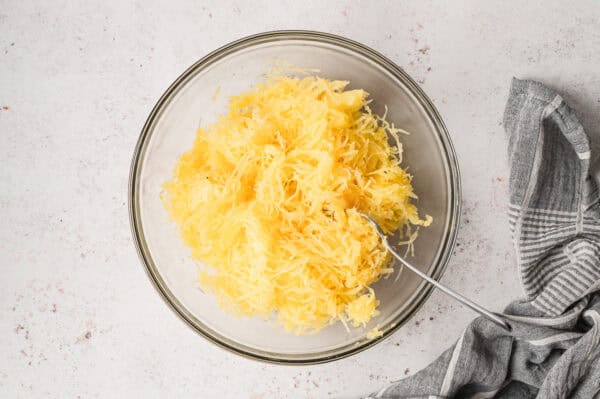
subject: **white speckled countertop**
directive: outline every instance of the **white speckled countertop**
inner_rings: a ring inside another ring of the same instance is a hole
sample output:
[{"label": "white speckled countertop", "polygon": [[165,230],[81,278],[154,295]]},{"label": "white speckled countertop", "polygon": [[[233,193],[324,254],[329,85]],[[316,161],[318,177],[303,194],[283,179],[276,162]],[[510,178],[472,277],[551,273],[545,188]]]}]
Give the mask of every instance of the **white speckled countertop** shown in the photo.
[{"label": "white speckled countertop", "polygon": [[277,398],[345,398],[375,390],[383,384],[419,370],[449,346],[474,314],[436,292],[407,326],[374,348],[331,364],[299,367],[267,365],[232,355],[206,342],[183,324],[157,296],[139,262],[130,237],[126,192],[130,159],[139,132],[154,102],[184,69],[211,50],[240,37],[267,30],[293,28],[326,31],[355,39],[387,55],[418,80],[440,111],[452,135],[461,166],[464,203],[457,248],[442,281],[497,311],[520,293],[505,214],[507,188],[506,139],[500,122],[511,76],[538,79],[558,89],[576,109],[590,135],[600,138],[600,6],[596,1],[564,2],[548,1],[513,2],[347,1],[222,1],[137,1],[45,2],[0,0],[0,303],[0,397],[110,398],[114,397]]}]

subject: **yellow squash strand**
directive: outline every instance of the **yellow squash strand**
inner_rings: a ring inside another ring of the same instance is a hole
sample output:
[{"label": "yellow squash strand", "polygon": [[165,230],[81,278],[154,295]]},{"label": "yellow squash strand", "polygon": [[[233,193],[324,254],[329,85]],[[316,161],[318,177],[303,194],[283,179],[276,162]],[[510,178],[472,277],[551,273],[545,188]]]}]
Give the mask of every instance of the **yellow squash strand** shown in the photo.
[{"label": "yellow squash strand", "polygon": [[165,183],[163,201],[171,216],[178,225],[185,244],[191,248],[192,256],[209,267],[200,270],[199,284],[215,293],[222,306],[236,315],[270,317],[275,314],[286,330],[300,334],[314,332],[337,320],[348,321],[354,326],[364,325],[377,314],[378,300],[370,286],[381,277],[393,271],[387,266],[389,257],[371,226],[356,213],[363,212],[373,217],[386,232],[403,231],[407,238],[414,239],[414,225],[428,225],[432,218],[420,219],[415,206],[411,178],[399,165],[401,149],[388,145],[388,133],[397,139],[399,130],[372,113],[367,105],[367,93],[362,90],[345,90],[347,82],[310,77],[300,78],[276,77],[248,92],[230,99],[229,111],[206,129],[199,129],[193,148],[179,157],[172,180]]}]

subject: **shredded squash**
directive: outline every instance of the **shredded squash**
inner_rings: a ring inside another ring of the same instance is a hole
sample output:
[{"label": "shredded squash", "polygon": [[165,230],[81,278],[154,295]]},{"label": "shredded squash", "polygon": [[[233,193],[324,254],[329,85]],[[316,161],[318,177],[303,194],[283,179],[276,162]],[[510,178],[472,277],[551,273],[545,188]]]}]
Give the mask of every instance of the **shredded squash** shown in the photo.
[{"label": "shredded squash", "polygon": [[[367,213],[387,232],[400,230],[405,237],[414,239],[415,226],[426,226],[432,221],[429,216],[423,219],[418,216],[410,175],[400,167],[401,151],[398,133],[402,131],[372,113],[368,106],[367,93],[362,90],[345,90],[348,82],[311,77],[297,78],[279,76],[271,78],[247,92],[230,99],[228,112],[206,129],[199,129],[192,149],[182,155],[176,165],[173,177],[164,184],[163,201],[172,218],[178,224],[185,244],[191,248],[192,256],[208,266],[200,269],[199,280],[202,287],[213,292],[222,306],[236,315],[269,318],[274,314],[286,330],[297,334],[312,333],[338,320],[356,327],[364,325],[377,314],[378,301],[371,285],[380,278],[393,272],[388,265],[390,258],[372,227],[356,211]],[[397,147],[388,145],[388,134],[396,138]]]},{"label": "shredded squash", "polygon": [[379,337],[383,336],[383,331],[380,330],[378,325],[372,329],[366,334],[366,338],[371,340],[372,339],[379,338]]}]

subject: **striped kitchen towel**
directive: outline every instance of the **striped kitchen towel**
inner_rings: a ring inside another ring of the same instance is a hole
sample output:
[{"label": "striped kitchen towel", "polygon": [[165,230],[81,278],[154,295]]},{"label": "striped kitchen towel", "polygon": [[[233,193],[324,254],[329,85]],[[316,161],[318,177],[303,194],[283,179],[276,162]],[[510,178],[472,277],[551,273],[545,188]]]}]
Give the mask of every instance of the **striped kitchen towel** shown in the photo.
[{"label": "striped kitchen towel", "polygon": [[444,353],[432,364],[413,376],[396,382],[369,396],[373,398],[574,398],[581,399],[600,398],[600,204],[597,186],[589,173],[590,159],[589,140],[573,111],[554,91],[537,82],[514,79],[504,117],[504,125],[509,137],[510,185],[509,222],[517,256],[519,274],[526,298],[511,303],[503,313],[513,328],[510,333],[483,318],[477,318],[467,327],[455,345]]}]

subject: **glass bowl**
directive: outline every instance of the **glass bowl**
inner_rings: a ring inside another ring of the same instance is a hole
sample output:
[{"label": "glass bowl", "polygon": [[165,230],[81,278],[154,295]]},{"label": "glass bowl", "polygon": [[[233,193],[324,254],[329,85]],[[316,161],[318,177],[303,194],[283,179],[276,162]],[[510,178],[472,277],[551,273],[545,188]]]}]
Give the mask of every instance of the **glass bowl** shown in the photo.
[{"label": "glass bowl", "polygon": [[[352,329],[349,333],[339,321],[313,335],[299,336],[287,333],[280,327],[259,318],[235,318],[219,308],[213,295],[201,291],[197,283],[197,264],[190,258],[190,252],[183,244],[176,227],[169,219],[160,199],[161,185],[171,177],[177,158],[191,147],[198,127],[208,125],[225,111],[228,97],[246,90],[264,79],[275,65],[290,65],[307,69],[317,69],[320,76],[332,79],[349,80],[351,88],[362,88],[369,92],[374,112],[381,114],[387,105],[389,120],[412,134],[402,137],[404,152],[403,164],[414,177],[414,188],[419,198],[417,202],[420,212],[433,216],[434,222],[430,227],[422,229],[416,242],[413,262],[437,280],[442,275],[454,245],[458,222],[460,198],[459,175],[456,158],[447,130],[432,103],[418,86],[402,69],[380,54],[356,42],[330,34],[302,31],[280,31],[259,34],[236,41],[211,53],[190,67],[170,86],[151,112],[142,130],[132,161],[129,191],[130,217],[134,239],[141,259],[153,284],[170,307],[194,330],[217,345],[244,356],[270,362],[304,364],[332,361],[360,351],[384,339],[404,324],[424,302],[432,289],[409,271],[404,271],[400,279],[382,279],[373,286],[380,301],[380,313],[363,328]],[[383,330],[383,337],[367,340],[366,333],[376,326]]]}]

